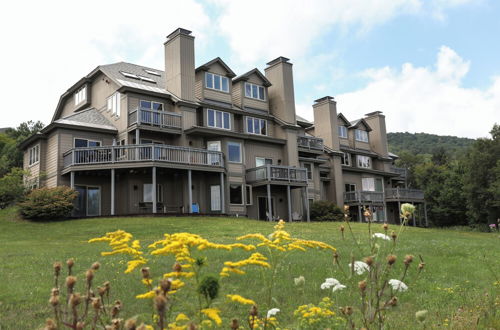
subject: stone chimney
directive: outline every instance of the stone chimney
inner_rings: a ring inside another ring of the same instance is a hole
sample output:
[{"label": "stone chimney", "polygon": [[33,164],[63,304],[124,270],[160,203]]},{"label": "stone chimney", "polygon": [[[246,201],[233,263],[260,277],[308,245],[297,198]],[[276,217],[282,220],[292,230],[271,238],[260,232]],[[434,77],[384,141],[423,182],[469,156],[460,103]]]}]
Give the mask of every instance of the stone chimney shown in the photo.
[{"label": "stone chimney", "polygon": [[268,96],[270,104],[270,110],[272,114],[284,121],[291,124],[296,124],[294,89],[292,63],[290,63],[288,58],[283,57],[279,57],[267,63],[267,67],[265,69],[265,75],[272,85],[268,89]]},{"label": "stone chimney", "polygon": [[377,111],[366,114],[364,119],[372,129],[369,134],[369,139],[370,145],[373,151],[384,157],[388,157],[388,146],[386,129],[385,118],[381,111]]},{"label": "stone chimney", "polygon": [[313,107],[314,115],[314,135],[323,139],[325,145],[335,151],[339,150],[338,124],[337,117],[336,103],[333,97],[329,96],[326,96],[314,101]]},{"label": "stone chimney", "polygon": [[165,58],[165,85],[167,91],[184,100],[195,102],[195,96],[194,92],[195,80],[194,38],[189,30],[178,28],[167,36],[167,40],[164,44]]}]

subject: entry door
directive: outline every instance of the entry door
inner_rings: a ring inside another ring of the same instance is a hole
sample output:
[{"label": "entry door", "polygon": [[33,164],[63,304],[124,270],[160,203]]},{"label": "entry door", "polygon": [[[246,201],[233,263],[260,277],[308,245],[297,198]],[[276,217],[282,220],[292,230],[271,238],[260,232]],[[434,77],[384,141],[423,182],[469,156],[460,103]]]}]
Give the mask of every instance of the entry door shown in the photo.
[{"label": "entry door", "polygon": [[[261,157],[256,157],[255,159],[256,167],[259,167],[267,165],[272,165],[272,159],[269,159]],[[256,179],[265,179],[266,177],[266,168],[261,168],[256,170]]]},{"label": "entry door", "polygon": [[101,195],[99,187],[82,186],[75,186],[75,190],[79,193],[75,205],[76,209],[74,213],[77,216],[99,216],[101,212],[100,213],[101,201]]},{"label": "entry door", "polygon": [[[221,141],[208,141],[207,144],[207,150],[214,151],[221,151]],[[215,155],[211,154],[209,154],[209,163],[212,165],[219,165],[219,157]]]},{"label": "entry door", "polygon": [[220,185],[213,185],[211,186],[210,187],[211,209],[211,211],[221,211],[221,192]]},{"label": "entry door", "polygon": [[[268,201],[267,197],[258,197],[258,209],[259,217],[258,215],[259,220],[268,220],[267,214],[268,210]],[[273,218],[275,215],[274,204],[274,200],[275,199],[271,198],[271,202],[272,214]]]}]

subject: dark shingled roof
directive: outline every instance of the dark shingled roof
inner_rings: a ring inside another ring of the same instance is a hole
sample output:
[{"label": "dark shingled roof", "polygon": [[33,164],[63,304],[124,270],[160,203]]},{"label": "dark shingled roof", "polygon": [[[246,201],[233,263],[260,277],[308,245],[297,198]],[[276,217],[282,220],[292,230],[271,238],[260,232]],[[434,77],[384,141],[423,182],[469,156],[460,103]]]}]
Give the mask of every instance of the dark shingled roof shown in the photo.
[{"label": "dark shingled roof", "polygon": [[94,108],[88,108],[90,109],[83,110],[63,118],[58,119],[54,123],[64,124],[77,126],[92,127],[96,128],[113,130],[117,130],[109,121],[108,119],[104,117],[101,113]]}]

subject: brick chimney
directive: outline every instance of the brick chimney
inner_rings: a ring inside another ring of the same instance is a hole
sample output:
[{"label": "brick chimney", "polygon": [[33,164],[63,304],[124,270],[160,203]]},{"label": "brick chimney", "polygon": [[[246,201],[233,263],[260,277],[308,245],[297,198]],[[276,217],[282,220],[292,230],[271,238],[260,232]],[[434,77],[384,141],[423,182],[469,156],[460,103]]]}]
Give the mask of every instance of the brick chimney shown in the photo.
[{"label": "brick chimney", "polygon": [[292,63],[290,63],[288,58],[283,57],[279,57],[267,63],[267,67],[265,69],[265,75],[272,85],[268,89],[268,94],[270,105],[271,114],[272,114],[284,121],[291,124],[296,124],[294,89]]},{"label": "brick chimney", "polygon": [[165,56],[165,85],[167,91],[184,100],[189,101],[195,101],[194,87],[195,81],[194,38],[189,30],[178,28],[167,36],[167,40],[164,44]]}]

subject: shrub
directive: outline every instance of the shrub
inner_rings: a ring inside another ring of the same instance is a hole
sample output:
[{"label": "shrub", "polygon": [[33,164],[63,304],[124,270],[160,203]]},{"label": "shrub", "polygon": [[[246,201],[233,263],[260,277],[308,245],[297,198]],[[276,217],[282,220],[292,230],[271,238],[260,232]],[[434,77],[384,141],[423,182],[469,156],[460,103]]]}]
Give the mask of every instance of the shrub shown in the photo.
[{"label": "shrub", "polygon": [[25,172],[20,168],[12,168],[11,171],[1,178],[0,179],[0,210],[20,200],[23,196],[25,192],[25,188],[23,182],[23,176]]},{"label": "shrub", "polygon": [[343,221],[343,212],[338,206],[331,202],[327,201],[315,201],[312,205],[310,211],[310,217],[312,221]]},{"label": "shrub", "polygon": [[59,219],[70,215],[74,207],[73,203],[78,194],[76,191],[68,187],[60,186],[62,187],[36,189],[30,192],[26,197],[25,201],[19,203],[21,213],[23,217],[35,220],[48,220]]}]

